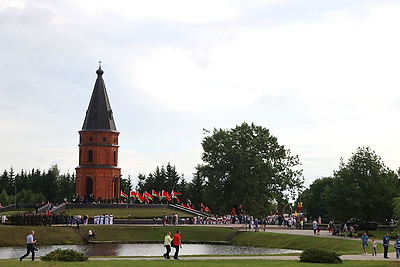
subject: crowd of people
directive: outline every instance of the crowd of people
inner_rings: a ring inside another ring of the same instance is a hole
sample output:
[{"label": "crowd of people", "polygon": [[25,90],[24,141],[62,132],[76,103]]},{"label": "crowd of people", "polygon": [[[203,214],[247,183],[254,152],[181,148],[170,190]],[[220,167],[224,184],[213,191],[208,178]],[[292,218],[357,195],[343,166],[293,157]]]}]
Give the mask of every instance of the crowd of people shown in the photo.
[{"label": "crowd of people", "polygon": [[114,223],[114,216],[111,214],[103,214],[101,215],[95,215],[94,218],[93,223],[96,225],[113,225]]}]

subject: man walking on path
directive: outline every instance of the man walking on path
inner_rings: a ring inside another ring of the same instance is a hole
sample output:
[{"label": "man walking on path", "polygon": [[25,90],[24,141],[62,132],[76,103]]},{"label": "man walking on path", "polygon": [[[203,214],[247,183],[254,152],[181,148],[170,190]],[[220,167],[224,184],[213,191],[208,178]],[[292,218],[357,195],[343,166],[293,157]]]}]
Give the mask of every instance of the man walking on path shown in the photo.
[{"label": "man walking on path", "polygon": [[389,241],[390,243],[389,238],[389,233],[386,233],[386,234],[383,238],[384,255],[384,258],[389,258],[388,255]]},{"label": "man walking on path", "polygon": [[181,239],[180,232],[178,229],[177,231],[173,238],[173,243],[175,250],[174,259],[176,260],[180,259],[178,257],[179,250],[182,246],[181,245]]},{"label": "man walking on path", "polygon": [[312,223],[313,230],[314,232],[314,236],[317,232],[317,229],[318,225],[315,219],[314,220]]},{"label": "man walking on path", "polygon": [[368,237],[365,231],[361,237],[362,243],[362,244],[364,255],[367,255],[368,239]]},{"label": "man walking on path", "polygon": [[26,237],[27,247],[27,253],[24,255],[20,257],[20,261],[21,261],[31,253],[32,253],[32,261],[34,261],[35,255],[35,250],[37,250],[34,246],[34,245],[36,242],[36,240],[34,238],[34,231],[32,230],[30,234]]}]

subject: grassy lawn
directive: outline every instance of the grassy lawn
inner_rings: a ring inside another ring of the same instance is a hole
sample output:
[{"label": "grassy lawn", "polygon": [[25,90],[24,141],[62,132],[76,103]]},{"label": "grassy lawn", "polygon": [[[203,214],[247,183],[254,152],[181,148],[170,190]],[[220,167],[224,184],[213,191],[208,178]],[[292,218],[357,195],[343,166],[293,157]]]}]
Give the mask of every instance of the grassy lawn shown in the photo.
[{"label": "grassy lawn", "polygon": [[[318,248],[336,251],[342,254],[362,254],[361,241],[348,239],[341,239],[325,238],[310,236],[293,235],[263,232],[242,232],[231,241],[233,245],[253,246],[262,247],[274,248],[297,249],[302,250],[306,248]],[[382,245],[377,245],[377,253],[383,253],[383,249]],[[389,252],[394,251],[393,245],[389,247]],[[368,252],[371,250],[368,247]]]},{"label": "grassy lawn", "polygon": [[[81,216],[88,215],[91,219],[96,215],[107,214],[113,214],[114,218],[124,219],[128,219],[130,214],[130,218],[134,219],[153,218],[161,218],[164,213],[168,216],[173,213],[177,213],[180,218],[185,217],[193,217],[190,214],[172,209],[164,208],[115,208],[110,209],[92,208],[84,208],[80,209],[69,209],[69,214],[72,215],[83,215]],[[67,209],[62,212],[68,212]]]},{"label": "grassy lawn", "polygon": [[127,242],[148,241],[161,242],[168,230],[174,233],[178,228],[181,232],[183,242],[184,241],[198,242],[203,241],[223,241],[235,231],[229,228],[215,227],[201,227],[179,226],[169,226],[165,227],[161,226],[107,226],[81,226],[79,235],[75,227],[55,226],[50,227],[40,226],[16,226],[0,225],[0,246],[25,246],[25,237],[31,230],[35,230],[35,236],[38,241],[38,245],[63,244],[85,244],[84,236],[90,229],[94,229],[96,234],[96,241],[110,241]]},{"label": "grassy lawn", "polygon": [[[263,266],[285,266],[292,267],[290,266],[309,267],[332,266],[332,264],[301,263],[297,261],[266,260],[250,260],[246,259],[236,260],[185,260],[183,259],[179,261],[169,260],[137,260],[139,261],[125,260],[99,261],[89,261],[77,263],[49,262],[41,262],[37,261],[33,262],[29,261],[24,261],[20,262],[14,259],[15,260],[0,260],[0,267],[3,266],[57,266],[64,267],[81,266],[90,267],[94,266],[111,267],[139,266],[150,267],[188,266],[199,267],[236,267],[250,266],[254,267]],[[353,267],[362,266],[391,267],[400,266],[400,263],[396,262],[378,261],[344,261],[340,266],[355,266]]]},{"label": "grassy lawn", "polygon": [[35,231],[35,236],[38,241],[38,245],[65,244],[83,244],[85,243],[81,236],[77,234],[76,230],[71,227],[62,227],[26,226],[18,226],[0,225],[0,246],[26,246],[26,236],[30,233],[31,229]]},{"label": "grassy lawn", "polygon": [[234,229],[218,227],[204,227],[182,226],[169,226],[165,227],[161,226],[111,226],[113,227],[105,226],[99,226],[95,227],[91,226],[80,227],[85,233],[90,229],[94,229],[96,234],[96,241],[104,241],[115,240],[128,242],[131,241],[162,241],[167,231],[174,233],[179,229],[181,232],[182,240],[185,241],[197,242],[202,241],[224,241],[230,235],[235,232]]},{"label": "grassy lawn", "polygon": [[[79,234],[75,227],[55,226],[50,227],[40,226],[35,227],[27,226],[12,226],[0,225],[0,246],[25,246],[25,237],[32,229],[35,230],[35,236],[38,241],[38,245],[63,244],[85,244],[85,235],[89,229],[94,229],[96,233],[96,241],[138,242],[140,241],[157,242],[161,242],[167,231],[175,232],[178,228],[181,232],[183,242],[220,241],[226,241],[231,234],[235,233],[234,229],[221,227],[181,226],[115,226],[81,226]],[[240,232],[237,236],[232,239],[232,245],[292,249],[297,249],[302,250],[309,247],[313,247],[337,251],[342,254],[361,254],[361,244],[358,240],[342,239],[335,239],[310,236],[271,233],[267,232]],[[378,253],[382,253],[383,249],[381,245],[378,245]],[[389,251],[394,251],[392,244]]]}]

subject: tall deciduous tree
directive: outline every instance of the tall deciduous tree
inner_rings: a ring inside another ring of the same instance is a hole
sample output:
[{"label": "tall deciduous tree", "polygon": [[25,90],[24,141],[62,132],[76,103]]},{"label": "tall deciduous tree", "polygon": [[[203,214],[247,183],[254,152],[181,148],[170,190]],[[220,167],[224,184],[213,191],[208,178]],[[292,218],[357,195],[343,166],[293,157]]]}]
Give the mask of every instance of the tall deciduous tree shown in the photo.
[{"label": "tall deciduous tree", "polygon": [[230,130],[214,129],[213,134],[205,130],[206,135],[202,142],[203,150],[202,159],[204,164],[197,166],[197,175],[204,178],[206,182],[205,193],[205,202],[210,206],[212,210],[219,213],[228,212],[234,207],[238,210],[240,205],[244,205],[246,212],[257,215],[269,215],[271,205],[275,200],[285,199],[284,194],[296,193],[302,187],[303,179],[298,156],[292,156],[289,150],[279,144],[277,138],[271,135],[268,129],[252,124],[244,123]]},{"label": "tall deciduous tree", "polygon": [[303,203],[303,209],[307,216],[313,218],[317,218],[320,216],[323,218],[328,217],[328,205],[326,195],[332,190],[332,186],[334,182],[334,178],[328,177],[317,179],[311,184],[309,188],[304,191],[301,196]]},{"label": "tall deciduous tree", "polygon": [[353,153],[347,163],[341,162],[338,170],[334,172],[334,182],[332,188],[326,196],[329,204],[328,212],[332,217],[343,220],[355,217],[366,221],[373,220],[384,223],[391,219],[393,215],[393,199],[399,195],[400,180],[397,174],[386,166],[378,155],[368,147],[359,147],[356,153]]}]

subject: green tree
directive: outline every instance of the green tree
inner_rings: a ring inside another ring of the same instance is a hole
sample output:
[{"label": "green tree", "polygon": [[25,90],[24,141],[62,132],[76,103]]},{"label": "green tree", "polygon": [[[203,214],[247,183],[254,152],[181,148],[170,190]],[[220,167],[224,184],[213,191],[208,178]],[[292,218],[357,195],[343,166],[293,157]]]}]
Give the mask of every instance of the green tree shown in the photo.
[{"label": "green tree", "polygon": [[13,195],[14,194],[15,186],[15,173],[13,167],[11,167],[9,172],[8,173],[5,169],[2,175],[0,177],[0,190],[5,189],[7,194],[9,195]]},{"label": "green tree", "polygon": [[0,194],[0,204],[3,206],[7,206],[15,202],[13,200],[12,197],[13,196],[9,196],[6,191],[7,190],[3,189]]},{"label": "green tree", "polygon": [[187,193],[188,199],[190,199],[192,203],[193,204],[194,204],[196,208],[201,206],[200,205],[204,202],[204,199],[205,182],[204,178],[200,176],[195,173],[193,179],[189,182],[188,187]]},{"label": "green tree", "polygon": [[165,190],[170,192],[173,188],[175,190],[179,190],[180,188],[185,189],[186,186],[182,175],[177,172],[175,166],[168,162],[167,166],[162,165],[161,167],[157,166],[154,172],[150,173],[146,176],[140,173],[138,177],[139,181],[137,187],[136,185],[136,190],[141,191],[146,191],[151,192],[151,190],[160,191]]},{"label": "green tree", "polygon": [[72,198],[75,194],[76,187],[75,180],[75,176],[74,174],[66,173],[68,174],[63,174],[59,176],[59,182],[58,180],[59,186],[58,185],[59,190],[59,193],[58,193],[56,201],[60,202],[61,203],[63,202],[65,198],[71,202]]},{"label": "green tree", "polygon": [[47,174],[43,172],[41,182],[42,186],[38,192],[45,196],[45,199],[49,201],[53,202],[57,201],[57,197],[60,195],[59,186],[59,181],[60,171],[57,165],[53,165],[48,171]]},{"label": "green tree", "polygon": [[128,194],[129,196],[129,193],[132,189],[132,184],[130,175],[128,175],[128,177],[126,179],[122,177],[122,174],[121,176],[121,189],[123,192]]},{"label": "green tree", "polygon": [[347,163],[341,162],[338,170],[334,172],[334,182],[330,191],[325,193],[329,205],[328,212],[334,219],[346,220],[353,217],[368,221],[373,220],[382,223],[388,222],[393,217],[393,202],[394,198],[399,196],[398,189],[400,185],[400,181],[398,175],[393,171],[386,167],[380,157],[368,147],[359,147],[356,153],[353,153]]},{"label": "green tree", "polygon": [[29,190],[24,189],[18,193],[17,194],[17,204],[21,203],[25,203],[32,204],[39,203],[46,200],[45,196],[43,194],[34,192],[30,190]]},{"label": "green tree", "polygon": [[317,179],[301,194],[301,198],[303,202],[303,211],[306,213],[308,217],[314,218],[318,218],[320,216],[323,218],[328,217],[328,205],[326,195],[332,190],[332,186],[334,182],[334,178],[328,177]]},{"label": "green tree", "polygon": [[220,214],[230,212],[233,206],[237,211],[242,203],[245,207],[247,213],[263,216],[270,213],[271,204],[282,199],[286,199],[285,195],[298,193],[303,184],[302,171],[299,167],[300,163],[297,155],[293,157],[289,151],[279,144],[277,138],[271,135],[268,129],[252,124],[244,123],[230,130],[214,129],[212,136],[209,131],[205,131],[205,137],[202,142],[203,151],[202,158],[204,164],[196,166],[197,175],[205,180],[204,198],[212,211]]}]

